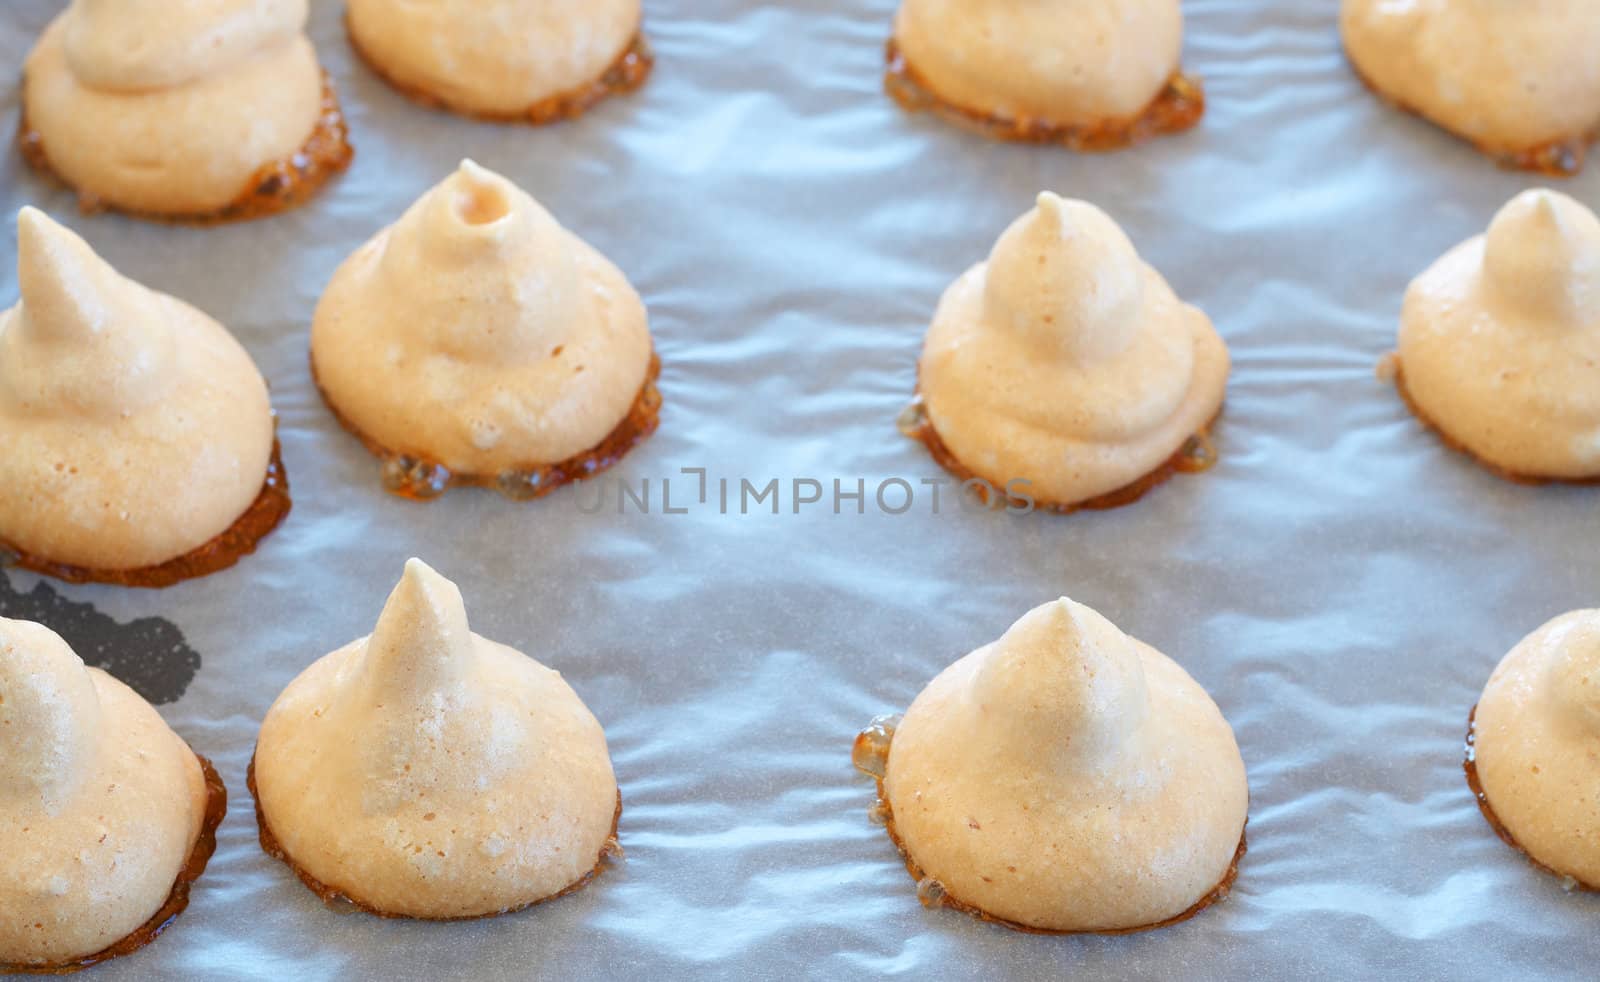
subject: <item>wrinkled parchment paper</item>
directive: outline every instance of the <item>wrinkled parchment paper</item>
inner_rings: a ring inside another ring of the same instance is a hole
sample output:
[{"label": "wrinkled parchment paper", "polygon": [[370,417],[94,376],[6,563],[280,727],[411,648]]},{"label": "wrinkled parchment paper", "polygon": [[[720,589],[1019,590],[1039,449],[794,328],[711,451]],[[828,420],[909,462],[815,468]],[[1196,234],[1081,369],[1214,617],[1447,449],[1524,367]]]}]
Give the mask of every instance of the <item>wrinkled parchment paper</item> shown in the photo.
[{"label": "wrinkled parchment paper", "polygon": [[[333,0],[317,0],[311,33],[345,103],[357,152],[353,168],[307,207],[265,221],[202,230],[77,215],[71,195],[28,172],[13,152],[0,159],[1,303],[16,296],[11,216],[30,201],[69,223],[127,275],[195,303],[234,330],[270,379],[296,505],[286,524],[234,570],[159,592],[52,585],[120,621],[167,617],[203,660],[184,697],[161,708],[177,730],[217,763],[233,797],[216,856],[179,922],[144,952],[91,970],[94,978],[373,979],[865,976],[1187,978],[1592,976],[1600,956],[1600,898],[1567,893],[1499,842],[1478,814],[1459,770],[1466,714],[1492,667],[1513,643],[1555,613],[1598,602],[1600,491],[1510,485],[1439,445],[1372,374],[1393,336],[1405,283],[1534,179],[1496,169],[1462,144],[1371,99],[1342,61],[1333,0],[1189,1],[1186,66],[1204,77],[1210,106],[1198,130],[1108,157],[996,144],[899,111],[880,91],[891,1],[647,0],[647,29],[660,61],[647,87],[567,124],[537,129],[472,122],[410,105],[352,59]],[[1188,923],[1150,934],[1111,939],[1026,937],[946,911],[923,910],[885,834],[866,819],[874,791],[848,764],[850,738],[875,713],[903,709],[929,678],[1034,605],[1067,593],[1178,660],[1213,694],[1236,731],[1251,779],[1250,848],[1231,898]],[[414,924],[332,912],[259,848],[245,773],[259,720],[280,689],[312,659],[366,632],[409,555],[420,555],[461,584],[475,629],[561,670],[606,727],[625,802],[620,833],[628,858],[577,895],[513,916],[471,924]],[[314,303],[337,263],[467,155],[510,176],[625,270],[645,298],[664,367],[661,431],[600,484],[521,505],[475,490],[419,505],[383,493],[376,463],[325,411],[307,375],[307,329]],[[1236,359],[1215,468],[1111,513],[1020,517],[917,504],[894,516],[872,499],[879,482],[942,477],[924,449],[895,432],[937,296],[1044,187],[1097,202],[1121,222],[1145,257],[1216,321]],[[0,61],[12,72],[61,2],[9,0],[0,14]],[[783,489],[781,513],[738,514],[739,480]],[[652,512],[615,508],[622,481],[651,481]],[[1561,188],[1600,205],[1600,165]],[[819,481],[823,502],[790,510],[795,479]],[[833,480],[869,496],[833,511]],[[0,96],[9,127],[19,96],[13,83]],[[14,590],[31,591],[38,578],[9,570]]]}]

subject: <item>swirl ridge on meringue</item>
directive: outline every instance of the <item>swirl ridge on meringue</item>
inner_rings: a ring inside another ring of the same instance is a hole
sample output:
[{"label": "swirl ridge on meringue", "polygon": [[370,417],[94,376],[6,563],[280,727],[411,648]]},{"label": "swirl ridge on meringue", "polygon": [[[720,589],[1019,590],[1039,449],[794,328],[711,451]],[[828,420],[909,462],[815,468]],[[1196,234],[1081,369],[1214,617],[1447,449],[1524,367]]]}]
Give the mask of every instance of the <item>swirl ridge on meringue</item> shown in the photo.
[{"label": "swirl ridge on meringue", "polygon": [[[160,217],[205,218],[221,216],[248,200],[268,168],[282,168],[278,183],[318,183],[349,160],[340,123],[337,154],[294,163],[319,133],[326,110],[324,76],[305,30],[308,0],[76,0],[50,24],[24,64],[25,127],[42,145],[42,162],[91,203]],[[275,205],[262,205],[253,214],[288,206],[308,191],[277,188]]]},{"label": "swirl ridge on meringue", "polygon": [[602,728],[561,675],[518,651],[471,633],[458,587],[419,560],[411,559],[370,634],[312,663],[275,701],[262,725],[251,773],[264,843],[324,896],[339,894],[376,913],[430,919],[481,917],[514,910],[566,892],[589,880],[613,845],[620,800]]},{"label": "swirl ridge on meringue", "polygon": [[1418,415],[1446,438],[1500,472],[1521,478],[1583,480],[1600,477],[1600,219],[1580,202],[1554,191],[1534,190],[1521,193],[1498,212],[1486,233],[1456,246],[1410,284],[1403,304],[1397,356],[1385,368],[1397,367],[1402,392]]},{"label": "swirl ridge on meringue", "polygon": [[1199,120],[1204,104],[1198,81],[1179,72],[1184,23],[1179,0],[1061,0],[1049,3],[1002,0],[903,0],[896,14],[889,54],[888,91],[908,109],[931,108],[998,138],[1061,143],[1079,149],[1102,150],[1125,146],[1155,133],[1188,129]]},{"label": "swirl ridge on meringue", "polygon": [[1035,208],[1015,221],[1000,237],[987,260],[970,268],[943,294],[929,328],[919,366],[919,386],[929,424],[951,457],[998,488],[1023,479],[1030,496],[1056,507],[1073,507],[1123,489],[1162,469],[1194,435],[1203,433],[1221,409],[1229,367],[1228,349],[1203,313],[1178,299],[1161,275],[1142,261],[1121,229],[1096,206],[1043,192]]},{"label": "swirl ridge on meringue", "polygon": [[558,463],[596,448],[627,418],[653,376],[653,352],[644,304],[620,271],[605,257],[562,226],[525,191],[469,160],[342,264],[317,306],[311,340],[313,369],[326,400],[348,426],[384,452],[437,462],[456,475],[485,476]]},{"label": "swirl ridge on meringue", "polygon": [[0,454],[0,540],[36,559],[95,570],[127,570],[157,566],[195,550],[228,531],[262,493],[273,451],[274,423],[265,382],[249,356],[223,326],[189,305],[125,278],[95,254],[82,239],[30,206],[18,214],[19,303],[0,314],[0,429],[6,434],[6,451]]},{"label": "swirl ridge on meringue", "polygon": [[577,115],[605,94],[637,88],[646,78],[652,61],[642,39],[642,6],[639,0],[480,0],[470,3],[418,3],[413,0],[350,0],[346,7],[346,21],[354,49],[387,81],[409,95],[460,113],[497,120],[519,119],[538,123]]},{"label": "swirl ridge on meringue", "polygon": [[879,787],[893,836],[914,874],[937,883],[946,903],[1026,929],[1059,932],[1119,932],[1157,926],[1184,917],[1227,893],[1241,851],[1249,797],[1245,769],[1230,727],[1206,692],[1171,659],[1126,635],[1089,607],[1063,598],[1029,610],[996,641],[968,654],[941,673],[918,695],[893,733]]},{"label": "swirl ridge on meringue", "polygon": [[142,930],[152,935],[162,926],[147,923],[168,907],[173,892],[200,874],[190,866],[212,814],[207,777],[201,760],[144,699],[104,671],[87,667],[60,637],[41,624],[0,618],[0,967],[65,968],[90,960]]}]

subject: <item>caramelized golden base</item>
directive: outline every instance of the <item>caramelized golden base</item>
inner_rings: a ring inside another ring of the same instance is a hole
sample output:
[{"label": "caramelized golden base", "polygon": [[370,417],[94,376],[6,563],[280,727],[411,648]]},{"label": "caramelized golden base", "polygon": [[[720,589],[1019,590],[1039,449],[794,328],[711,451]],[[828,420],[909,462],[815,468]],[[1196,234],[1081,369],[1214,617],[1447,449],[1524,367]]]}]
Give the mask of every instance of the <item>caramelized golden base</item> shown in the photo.
[{"label": "caramelized golden base", "polygon": [[1421,409],[1412,396],[1405,383],[1403,365],[1397,353],[1390,353],[1380,365],[1380,377],[1390,374],[1400,396],[1407,408],[1422,425],[1433,432],[1449,449],[1467,455],[1488,470],[1505,479],[1516,483],[1533,486],[1552,484],[1567,484],[1581,486],[1600,486],[1600,476],[1588,478],[1562,478],[1525,474],[1508,469],[1483,458],[1446,432]]},{"label": "caramelized golden base", "polygon": [[446,922],[482,920],[518,912],[566,896],[582,888],[603,872],[609,858],[623,854],[617,838],[622,808],[621,796],[619,791],[610,834],[593,867],[578,880],[549,896],[488,914],[453,917],[423,917],[387,912],[352,895],[350,891],[323,883],[300,866],[289,856],[273,833],[262,809],[255,779],[255,760],[253,754],[247,770],[247,785],[254,800],[261,849],[270,856],[286,864],[304,884],[327,904],[347,903],[367,913],[386,918]]},{"label": "caramelized golden base", "polygon": [[877,788],[877,798],[871,814],[882,823],[905,864],[908,873],[916,883],[919,901],[926,907],[946,907],[994,924],[1025,933],[1047,935],[1094,935],[1115,936],[1144,932],[1172,925],[1186,920],[1227,897],[1237,877],[1240,863],[1247,850],[1245,829],[1241,829],[1240,843],[1220,882],[1195,903],[1179,914],[1154,923],[1124,928],[1093,930],[1063,930],[1036,927],[993,915],[950,894],[947,887],[930,879],[910,854],[895,828],[893,812],[885,792],[888,751],[893,738],[895,722],[887,718],[879,718],[857,736],[852,748],[852,760],[858,770],[874,778]]},{"label": "caramelized golden base", "polygon": [[400,82],[363,48],[349,28],[346,14],[346,32],[353,50],[367,67],[393,89],[419,105],[489,122],[543,124],[577,118],[605,97],[632,92],[641,87],[653,70],[654,56],[641,28],[613,63],[597,78],[585,84],[543,99],[520,111],[509,113],[486,113],[462,106],[416,85]]},{"label": "caramelized golden base", "polygon": [[[111,210],[148,220],[203,225],[221,224],[264,217],[293,208],[309,199],[333,176],[345,170],[353,156],[342,111],[329,77],[324,71],[322,109],[315,128],[299,152],[288,158],[265,165],[251,178],[237,201],[211,212],[171,214],[146,212],[123,208],[83,189],[77,189],[79,208],[85,215]],[[51,164],[42,137],[29,123],[24,99],[16,138],[22,157],[36,170],[67,185]]]},{"label": "caramelized golden base", "polygon": [[1480,142],[1437,123],[1422,110],[1382,90],[1369,79],[1352,60],[1347,58],[1355,75],[1368,90],[1384,103],[1402,112],[1415,116],[1464,141],[1505,169],[1528,171],[1552,177],[1573,177],[1582,170],[1590,145],[1600,138],[1600,126],[1586,133],[1526,148],[1498,147]]},{"label": "caramelized golden base", "polygon": [[1068,124],[1040,118],[1008,118],[947,100],[909,63],[893,38],[887,44],[885,87],[890,96],[908,112],[929,111],[954,124],[1000,141],[1055,144],[1080,152],[1103,152],[1127,148],[1155,136],[1185,131],[1196,125],[1204,113],[1205,99],[1200,80],[1177,71],[1151,103],[1135,117]]},{"label": "caramelized golden base", "polygon": [[383,462],[383,484],[387,491],[412,500],[429,500],[456,486],[488,487],[513,500],[537,499],[568,483],[590,478],[616,464],[626,453],[653,434],[658,426],[662,399],[655,384],[660,372],[660,359],[652,352],[646,378],[628,414],[604,440],[589,450],[554,464],[531,464],[490,475],[453,472],[444,465],[417,455],[396,453],[361,431],[340,411],[318,378],[314,360],[311,366],[312,378],[326,405],[342,426]]},{"label": "caramelized golden base", "polygon": [[67,963],[48,965],[17,965],[0,963],[0,973],[39,974],[61,975],[73,973],[107,960],[132,953],[148,945],[176,920],[187,907],[192,885],[204,872],[216,848],[216,831],[226,814],[227,790],[209,759],[196,754],[203,771],[207,796],[206,808],[200,833],[166,901],[152,917],[131,934],[96,953]]},{"label": "caramelized golden base", "polygon": [[[1106,510],[1132,504],[1177,473],[1193,474],[1208,470],[1216,464],[1218,456],[1209,432],[1222,412],[1218,413],[1157,469],[1119,489],[1080,502],[1062,503],[1035,498],[1031,506],[1036,509],[1067,515],[1080,510]],[[903,435],[923,443],[938,464],[962,482],[977,480],[987,482],[974,488],[983,503],[1026,507],[1028,502],[1007,495],[1004,488],[979,475],[957,459],[940,437],[926,412],[922,398],[919,393],[897,422]],[[992,502],[990,487],[995,489]]]},{"label": "caramelized golden base", "polygon": [[1549,867],[1532,856],[1518,843],[1509,830],[1499,819],[1482,787],[1476,765],[1476,742],[1475,717],[1477,708],[1476,703],[1470,712],[1465,740],[1465,753],[1463,768],[1467,783],[1483,816],[1500,839],[1519,853],[1535,868],[1572,883],[1579,889],[1591,892],[1600,892],[1600,886],[1589,884]]},{"label": "caramelized golden base", "polygon": [[98,569],[55,562],[47,558],[32,555],[0,539],[0,565],[12,565],[71,583],[103,583],[124,586],[154,588],[166,587],[185,580],[202,577],[233,566],[243,557],[252,553],[262,539],[279,526],[292,508],[287,474],[282,461],[280,444],[275,440],[261,491],[255,500],[227,530],[190,552],[158,565],[133,569]]}]

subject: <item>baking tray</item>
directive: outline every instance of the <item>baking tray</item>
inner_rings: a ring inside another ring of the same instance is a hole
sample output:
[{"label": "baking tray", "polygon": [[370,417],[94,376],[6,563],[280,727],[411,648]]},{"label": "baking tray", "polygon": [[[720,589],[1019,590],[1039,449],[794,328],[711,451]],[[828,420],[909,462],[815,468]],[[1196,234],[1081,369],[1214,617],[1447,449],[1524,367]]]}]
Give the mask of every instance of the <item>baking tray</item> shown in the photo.
[{"label": "baking tray", "polygon": [[[604,102],[580,121],[538,129],[478,123],[414,107],[353,60],[334,1],[318,0],[310,31],[346,105],[357,158],[310,206],[265,221],[198,230],[76,214],[72,196],[2,157],[0,199],[8,216],[30,202],[65,220],[126,274],[197,304],[233,329],[270,380],[296,505],[286,524],[235,569],[159,592],[48,583],[16,570],[0,574],[0,613],[41,611],[123,675],[142,676],[176,729],[216,762],[233,796],[217,854],[178,924],[145,951],[91,970],[96,979],[183,977],[246,979],[934,975],[938,977],[1591,977],[1600,957],[1600,899],[1567,891],[1498,842],[1469,796],[1459,765],[1467,712],[1498,657],[1550,615],[1597,602],[1597,490],[1511,485],[1439,445],[1372,371],[1393,340],[1406,282],[1536,178],[1498,169],[1452,138],[1377,103],[1344,64],[1332,0],[1197,0],[1189,3],[1185,67],[1204,77],[1209,111],[1193,132],[1104,157],[993,143],[896,109],[880,88],[890,1],[646,0],[658,69],[641,93]],[[887,836],[866,819],[874,788],[849,767],[850,738],[875,713],[903,709],[937,670],[1003,631],[1024,610],[1067,593],[1178,660],[1212,693],[1235,729],[1251,780],[1250,843],[1232,897],[1183,925],[1126,938],[1032,938],[920,905]],[[260,851],[244,776],[259,720],[280,689],[312,659],[366,632],[409,555],[421,556],[461,584],[475,629],[560,669],[605,725],[622,790],[624,862],[575,895],[511,917],[446,926],[337,914]],[[647,302],[664,367],[662,428],[602,483],[524,504],[469,490],[423,505],[384,494],[375,461],[325,411],[307,375],[307,328],[315,301],[339,261],[466,155],[513,178],[626,271]],[[1098,202],[1183,296],[1212,315],[1236,360],[1212,472],[1173,480],[1130,508],[1062,517],[916,508],[891,516],[871,499],[878,481],[942,477],[925,450],[895,431],[934,302],[1043,187]],[[717,479],[824,483],[822,505],[722,514]],[[17,66],[60,2],[9,0],[0,14],[0,63]],[[583,508],[649,479],[653,511]],[[866,514],[831,507],[833,480],[867,484]],[[1600,204],[1600,167],[1559,187]],[[6,228],[0,302],[15,298],[13,235]],[[0,94],[8,122],[18,111],[15,84]],[[659,487],[670,477],[675,509],[663,515]]]}]

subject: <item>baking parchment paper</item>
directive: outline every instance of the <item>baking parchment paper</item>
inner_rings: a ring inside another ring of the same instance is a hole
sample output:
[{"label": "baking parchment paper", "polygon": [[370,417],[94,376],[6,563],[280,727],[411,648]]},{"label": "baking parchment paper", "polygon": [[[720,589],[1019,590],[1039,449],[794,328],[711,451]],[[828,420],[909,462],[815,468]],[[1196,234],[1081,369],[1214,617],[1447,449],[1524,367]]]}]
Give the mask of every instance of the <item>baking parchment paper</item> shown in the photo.
[{"label": "baking parchment paper", "polygon": [[[333,0],[317,0],[310,31],[345,103],[357,152],[353,168],[307,207],[267,220],[201,230],[77,215],[72,196],[28,171],[13,152],[0,157],[0,205],[47,207],[129,276],[187,299],[231,326],[270,379],[296,505],[286,524],[234,570],[158,592],[50,584],[120,622],[168,618],[203,661],[183,697],[160,707],[176,729],[216,762],[233,796],[216,855],[180,921],[146,951],[91,970],[95,979],[843,977],[1592,977],[1600,960],[1600,899],[1565,891],[1499,842],[1477,812],[1459,769],[1466,714],[1497,658],[1552,614],[1598,602],[1597,489],[1511,485],[1441,446],[1374,377],[1408,280],[1534,179],[1499,170],[1462,144],[1370,98],[1342,61],[1333,0],[1189,1],[1185,65],[1205,78],[1209,110],[1197,131],[1108,156],[1000,145],[897,110],[880,88],[890,0],[647,0],[647,28],[660,62],[642,92],[607,101],[579,121],[539,129],[478,123],[412,106],[352,59]],[[1183,925],[1122,939],[1031,937],[921,906],[886,835],[866,819],[873,786],[849,767],[850,738],[875,713],[902,709],[941,667],[1001,633],[1023,610],[1067,593],[1179,660],[1214,696],[1236,731],[1251,779],[1250,847],[1231,898]],[[245,773],[260,718],[281,688],[312,659],[367,632],[407,556],[420,555],[461,584],[475,629],[560,669],[605,725],[625,801],[620,833],[628,858],[576,895],[511,917],[447,926],[333,913],[259,848]],[[512,177],[625,270],[647,301],[664,368],[662,428],[603,482],[520,505],[477,490],[418,505],[383,493],[375,461],[325,411],[307,375],[307,327],[316,299],[339,261],[467,155]],[[1096,201],[1121,222],[1145,257],[1216,321],[1236,360],[1214,468],[1110,513],[1013,516],[932,507],[921,480],[943,476],[925,450],[895,432],[935,300],[1043,187]],[[60,2],[7,0],[0,18],[0,61],[13,72]],[[781,480],[782,513],[737,514],[739,479]],[[915,486],[916,505],[898,516],[879,509],[873,491],[891,477]],[[651,514],[615,508],[622,481],[651,481]],[[15,299],[13,228],[5,228],[0,303]],[[1561,188],[1600,205],[1600,165]],[[793,480],[820,481],[825,499],[791,512]],[[869,496],[833,511],[833,480]],[[13,569],[8,604],[40,582]],[[14,83],[0,96],[9,128],[19,97]],[[708,503],[681,468],[705,468]],[[720,478],[732,481],[731,515],[719,508]]]}]

